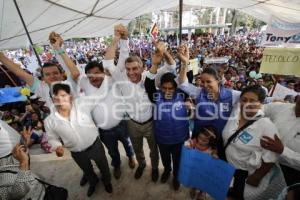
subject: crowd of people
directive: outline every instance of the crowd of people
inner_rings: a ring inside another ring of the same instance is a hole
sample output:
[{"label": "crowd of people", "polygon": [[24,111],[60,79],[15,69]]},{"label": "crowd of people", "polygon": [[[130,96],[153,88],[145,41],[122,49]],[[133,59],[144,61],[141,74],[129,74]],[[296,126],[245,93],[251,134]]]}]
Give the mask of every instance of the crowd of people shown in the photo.
[{"label": "crowd of people", "polygon": [[[69,150],[73,159],[82,171],[81,186],[89,184],[87,196],[91,196],[96,189],[99,179],[93,168],[91,160],[94,160],[102,175],[102,181],[108,193],[112,193],[111,174],[104,148],[106,147],[111,158],[114,178],[118,180],[121,176],[121,158],[118,146],[118,140],[122,143],[126,152],[129,167],[136,170],[134,175],[135,179],[140,179],[147,165],[144,152],[143,140],[146,139],[150,150],[151,181],[165,183],[173,174],[172,186],[175,191],[179,190],[181,182],[178,178],[181,150],[184,145],[228,162],[236,168],[232,185],[228,193],[228,198],[237,200],[276,199],[286,187],[295,188],[294,185],[300,182],[300,97],[296,95],[289,95],[281,99],[273,98],[271,94],[277,83],[297,93],[300,89],[299,79],[295,77],[277,76],[259,73],[263,50],[257,43],[257,35],[235,36],[215,36],[211,34],[193,35],[191,40],[177,46],[174,37],[168,37],[160,41],[149,42],[145,40],[129,39],[127,28],[119,24],[115,29],[112,41],[109,45],[97,39],[76,43],[64,40],[59,34],[53,32],[48,35],[53,51],[48,46],[42,56],[44,63],[38,74],[26,71],[26,60],[19,50],[14,53],[0,52],[0,58],[4,75],[11,81],[30,88],[32,96],[25,102],[2,105],[2,112],[0,135],[0,176],[1,180],[0,195],[5,199],[43,199],[47,193],[30,168],[29,158],[26,149],[38,142],[46,152],[55,152],[58,157],[64,156],[65,149]],[[198,188],[191,188],[190,193],[192,199],[202,199],[206,194]],[[299,187],[287,193],[288,199],[300,199]],[[224,63],[208,63],[207,59],[226,58]],[[191,69],[190,61],[197,59],[197,69]],[[160,158],[164,169],[162,173],[158,170]],[[18,58],[22,61],[22,65],[14,62]],[[16,173],[5,173],[9,170]]]}]

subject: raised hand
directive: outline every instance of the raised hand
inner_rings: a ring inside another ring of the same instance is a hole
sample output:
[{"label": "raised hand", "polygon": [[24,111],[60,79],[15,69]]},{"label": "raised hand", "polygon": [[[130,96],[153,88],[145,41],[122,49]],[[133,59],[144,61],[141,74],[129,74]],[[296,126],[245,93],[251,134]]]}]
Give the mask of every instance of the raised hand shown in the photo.
[{"label": "raised hand", "polygon": [[121,36],[121,39],[126,40],[128,39],[128,35],[129,35],[127,27],[123,25],[120,25],[118,30]]},{"label": "raised hand", "polygon": [[62,47],[63,42],[63,38],[57,33],[55,32],[51,32],[49,35],[50,44],[52,45],[55,50],[57,50]]},{"label": "raised hand", "polygon": [[178,57],[184,64],[188,64],[189,62],[189,51],[187,46],[183,44],[181,44],[178,49]]},{"label": "raised hand", "polygon": [[163,54],[158,53],[154,53],[152,56],[152,64],[158,66],[160,64],[162,59],[163,59]]},{"label": "raised hand", "polygon": [[163,55],[165,52],[165,46],[164,42],[158,41],[160,42],[157,42],[154,44],[156,49],[155,54]]},{"label": "raised hand", "polygon": [[114,39],[118,40],[121,39],[121,35],[122,29],[123,29],[121,24],[117,25],[115,25],[114,28]]}]

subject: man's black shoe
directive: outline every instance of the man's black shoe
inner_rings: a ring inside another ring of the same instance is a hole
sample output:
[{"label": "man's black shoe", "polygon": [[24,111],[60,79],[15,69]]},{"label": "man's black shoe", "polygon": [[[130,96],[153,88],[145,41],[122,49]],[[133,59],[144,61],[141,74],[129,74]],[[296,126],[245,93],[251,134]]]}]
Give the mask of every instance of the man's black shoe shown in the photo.
[{"label": "man's black shoe", "polygon": [[87,194],[88,198],[89,197],[93,194],[95,190],[95,186],[89,186]]},{"label": "man's black shoe", "polygon": [[106,185],[105,184],[105,188],[106,192],[111,193],[113,192],[113,188],[111,183]]},{"label": "man's black shoe", "polygon": [[173,187],[175,191],[179,190],[180,186],[180,185],[179,181],[175,178],[173,180]]},{"label": "man's black shoe", "polygon": [[168,170],[164,170],[163,175],[162,173],[161,180],[160,179],[161,183],[166,183],[169,178],[170,174],[170,171]]},{"label": "man's black shoe", "polygon": [[152,180],[153,182],[157,182],[157,181],[159,177],[159,170],[157,169],[152,169]]},{"label": "man's black shoe", "polygon": [[138,167],[136,170],[135,175],[135,179],[137,179],[141,178],[142,175],[145,167]]},{"label": "man's black shoe", "polygon": [[84,175],[83,175],[80,181],[80,186],[84,186],[88,181],[85,177]]}]

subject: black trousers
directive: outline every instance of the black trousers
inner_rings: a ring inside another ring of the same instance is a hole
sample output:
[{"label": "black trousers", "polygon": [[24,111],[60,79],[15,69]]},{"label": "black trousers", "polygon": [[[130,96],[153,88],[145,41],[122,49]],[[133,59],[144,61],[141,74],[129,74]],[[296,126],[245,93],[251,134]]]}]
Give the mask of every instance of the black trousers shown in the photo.
[{"label": "black trousers", "polygon": [[281,168],[284,175],[285,180],[287,184],[287,186],[290,186],[297,183],[300,183],[300,171],[284,165],[281,165]]},{"label": "black trousers", "polygon": [[237,169],[234,174],[234,178],[233,187],[231,190],[230,189],[227,196],[229,196],[237,200],[244,200],[244,195],[243,197],[245,187],[245,183],[248,176],[248,172],[243,170]]},{"label": "black trousers", "polygon": [[173,165],[173,175],[176,179],[177,177],[179,168],[181,153],[183,142],[182,143],[174,144],[158,144],[158,145],[160,152],[163,165],[165,170],[168,171],[172,171],[171,161],[172,159]]},{"label": "black trousers", "polygon": [[97,138],[93,144],[85,150],[80,152],[71,152],[71,155],[74,160],[84,173],[84,177],[88,180],[89,184],[92,186],[96,185],[98,181],[98,177],[94,171],[92,165],[91,160],[94,160],[102,175],[102,180],[105,186],[106,185],[110,183],[111,183],[111,176],[109,167],[104,148],[102,143],[101,142],[99,137],[97,137]]}]

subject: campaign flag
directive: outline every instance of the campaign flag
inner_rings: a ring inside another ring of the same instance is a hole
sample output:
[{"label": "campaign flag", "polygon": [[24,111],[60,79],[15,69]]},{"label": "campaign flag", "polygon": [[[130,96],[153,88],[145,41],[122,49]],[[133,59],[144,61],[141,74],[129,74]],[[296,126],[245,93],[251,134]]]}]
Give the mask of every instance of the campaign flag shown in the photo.
[{"label": "campaign flag", "polygon": [[182,149],[180,165],[179,172],[179,180],[183,185],[187,187],[196,188],[202,191],[206,192],[216,200],[222,200],[226,199],[226,197],[235,169],[233,166],[221,160],[214,158],[207,153],[203,153],[199,151],[194,149],[190,149],[184,146]]},{"label": "campaign flag", "polygon": [[151,28],[150,31],[150,35],[151,33],[152,38],[156,40],[158,36],[159,30],[157,24],[158,23],[154,23]]}]

